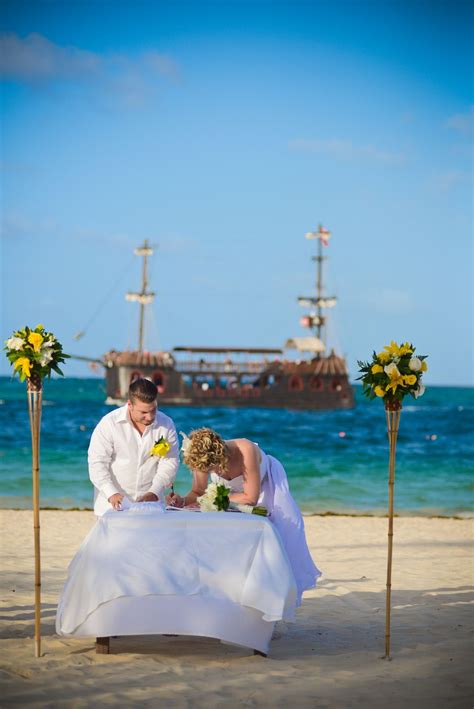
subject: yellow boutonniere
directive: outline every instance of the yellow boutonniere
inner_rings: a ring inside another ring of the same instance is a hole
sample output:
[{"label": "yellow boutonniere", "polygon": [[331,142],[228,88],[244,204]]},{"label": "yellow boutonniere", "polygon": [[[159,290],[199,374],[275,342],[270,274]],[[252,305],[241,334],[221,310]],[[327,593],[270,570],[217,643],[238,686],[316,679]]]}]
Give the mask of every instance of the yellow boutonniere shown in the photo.
[{"label": "yellow boutonniere", "polygon": [[163,457],[167,455],[171,447],[168,441],[162,436],[158,441],[156,441],[150,451],[150,455],[153,456]]}]

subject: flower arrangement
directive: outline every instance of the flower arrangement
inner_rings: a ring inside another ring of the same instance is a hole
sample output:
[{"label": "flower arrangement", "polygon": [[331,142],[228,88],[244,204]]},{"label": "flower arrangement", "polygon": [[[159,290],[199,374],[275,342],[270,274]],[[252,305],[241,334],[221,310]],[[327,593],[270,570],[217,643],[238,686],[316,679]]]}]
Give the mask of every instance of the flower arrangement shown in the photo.
[{"label": "flower arrangement", "polygon": [[26,327],[14,332],[11,338],[5,341],[5,347],[6,355],[13,367],[14,374],[18,374],[22,382],[26,379],[50,377],[52,369],[60,375],[64,375],[59,366],[69,355],[63,353],[62,346],[52,333],[45,330],[44,326],[39,324],[33,329]]},{"label": "flower arrangement", "polygon": [[166,456],[169,451],[171,447],[169,442],[162,436],[154,444],[150,451],[150,455],[157,457],[162,457]]},{"label": "flower arrangement", "polygon": [[426,356],[415,356],[415,347],[408,342],[398,345],[395,341],[391,341],[390,345],[385,346],[382,351],[377,354],[374,350],[371,362],[358,361],[361,375],[358,379],[362,381],[364,395],[371,399],[378,397],[382,398],[387,406],[401,406],[402,399],[409,393],[415,398],[422,396],[425,390],[422,380],[423,373],[427,371]]},{"label": "flower arrangement", "polygon": [[45,330],[42,324],[38,324],[34,329],[27,327],[14,331],[11,337],[5,341],[4,349],[7,357],[13,367],[13,375],[18,374],[21,382],[27,380],[27,393],[32,445],[33,517],[34,537],[35,573],[35,657],[41,657],[41,574],[40,551],[40,434],[42,399],[42,381],[45,376],[50,377],[52,369],[62,377],[63,373],[58,365],[70,356],[62,352],[62,345],[51,332]]},{"label": "flower arrangement", "polygon": [[229,486],[225,484],[213,481],[211,481],[208,485],[203,495],[197,498],[197,501],[202,512],[219,511],[226,511],[229,507],[230,502],[229,499]]}]

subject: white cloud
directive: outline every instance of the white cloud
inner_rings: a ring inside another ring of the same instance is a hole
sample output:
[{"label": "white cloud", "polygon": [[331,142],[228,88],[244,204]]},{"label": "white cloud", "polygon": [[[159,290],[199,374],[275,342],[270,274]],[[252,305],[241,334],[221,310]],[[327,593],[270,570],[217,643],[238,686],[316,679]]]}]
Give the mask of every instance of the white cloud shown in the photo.
[{"label": "white cloud", "polygon": [[12,32],[0,33],[0,77],[7,80],[34,85],[38,87],[58,81],[94,85],[100,87],[101,93],[120,98],[123,103],[131,107],[141,106],[149,95],[157,89],[159,81],[163,79],[177,81],[180,77],[179,67],[172,58],[155,50],[148,50],[134,56],[122,53],[100,54],[73,46],[62,46],[54,43],[40,34],[33,33],[23,38]]},{"label": "white cloud", "polygon": [[113,246],[123,247],[131,252],[136,245],[136,239],[126,233],[114,231],[101,230],[95,227],[73,225],[61,223],[53,217],[42,217],[37,219],[31,218],[28,214],[17,211],[10,210],[3,213],[0,222],[0,234],[5,239],[21,239],[27,241],[42,238],[54,238],[58,240],[83,243],[85,241],[96,243],[101,241]]},{"label": "white cloud", "polygon": [[149,68],[157,73],[175,80],[180,79],[180,74],[179,69],[175,61],[170,57],[152,50],[144,53],[143,56],[143,63],[149,67]]},{"label": "white cloud", "polygon": [[467,180],[472,179],[469,174],[463,171],[455,169],[441,171],[433,176],[431,182],[436,192],[441,193],[448,193],[461,183]]},{"label": "white cloud", "polygon": [[16,211],[5,211],[0,222],[0,229],[2,237],[11,239],[48,234],[55,231],[58,225],[54,219],[46,218],[36,221],[34,221],[24,214]]},{"label": "white cloud", "polygon": [[312,154],[317,154],[326,155],[336,160],[347,161],[377,162],[392,166],[398,166],[403,165],[406,161],[405,156],[400,153],[394,153],[383,150],[373,145],[356,145],[351,140],[335,139],[324,140],[314,139],[296,139],[289,142],[290,149]]},{"label": "white cloud", "polygon": [[446,126],[454,130],[464,136],[469,137],[473,135],[474,131],[474,106],[471,106],[467,112],[455,114],[449,117],[446,122]]},{"label": "white cloud", "polygon": [[95,74],[99,71],[101,62],[99,55],[71,46],[63,47],[55,44],[40,34],[33,33],[21,39],[16,33],[5,33],[0,34],[0,75],[7,79],[23,81],[33,81],[67,77],[88,76]]}]

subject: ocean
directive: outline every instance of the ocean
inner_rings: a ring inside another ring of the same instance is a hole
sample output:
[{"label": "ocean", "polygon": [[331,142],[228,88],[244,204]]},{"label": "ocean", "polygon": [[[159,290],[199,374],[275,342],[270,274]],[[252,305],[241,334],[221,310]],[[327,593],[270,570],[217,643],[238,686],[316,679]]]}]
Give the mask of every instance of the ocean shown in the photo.
[{"label": "ocean", "polygon": [[[379,400],[371,402],[363,398],[360,387],[356,387],[356,409],[348,411],[311,412],[259,409],[232,409],[173,407],[162,409],[174,419],[178,432],[209,425],[226,438],[245,437],[255,441],[267,452],[279,458],[286,468],[292,492],[304,513],[385,514],[387,509],[388,441],[384,408]],[[402,412],[397,449],[395,492],[395,513],[401,515],[473,516],[474,388],[430,387],[420,400],[407,399]],[[87,450],[93,427],[111,408],[105,405],[104,383],[100,379],[58,378],[45,382],[41,434],[41,507],[92,508],[93,492],[87,470]],[[0,377],[0,459],[1,477],[0,508],[31,508],[31,442],[25,385],[7,377]],[[175,488],[182,494],[189,489],[190,475],[186,467],[181,464]]]}]

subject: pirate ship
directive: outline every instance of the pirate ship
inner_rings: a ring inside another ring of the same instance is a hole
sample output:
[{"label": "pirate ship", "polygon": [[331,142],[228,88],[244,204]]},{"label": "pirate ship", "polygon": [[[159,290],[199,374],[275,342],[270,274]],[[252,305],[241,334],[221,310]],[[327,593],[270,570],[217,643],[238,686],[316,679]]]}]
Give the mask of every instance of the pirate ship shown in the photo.
[{"label": "pirate ship", "polygon": [[[298,303],[309,311],[300,319],[300,325],[309,331],[308,336],[291,338],[280,348],[178,346],[171,351],[145,351],[144,346],[145,324],[145,310],[153,302],[155,294],[148,289],[148,259],[153,255],[153,249],[147,241],[133,252],[142,259],[142,279],[140,291],[126,293],[126,299],[139,305],[138,349],[133,351],[108,351],[99,361],[105,369],[107,404],[119,404],[125,402],[130,383],[141,376],[152,380],[158,387],[160,406],[252,407],[315,410],[347,409],[354,406],[353,390],[349,382],[346,361],[332,350],[327,354],[324,341],[327,319],[325,312],[336,305],[337,297],[327,297],[323,291],[323,249],[328,243],[331,233],[319,225],[318,231],[306,233],[306,238],[317,241],[317,254],[311,258],[316,264],[316,287],[314,295],[298,297]],[[296,357],[289,359],[289,351],[296,352]]]}]

